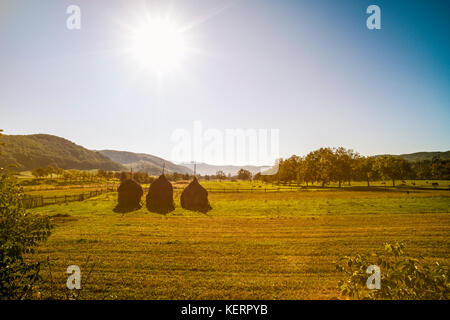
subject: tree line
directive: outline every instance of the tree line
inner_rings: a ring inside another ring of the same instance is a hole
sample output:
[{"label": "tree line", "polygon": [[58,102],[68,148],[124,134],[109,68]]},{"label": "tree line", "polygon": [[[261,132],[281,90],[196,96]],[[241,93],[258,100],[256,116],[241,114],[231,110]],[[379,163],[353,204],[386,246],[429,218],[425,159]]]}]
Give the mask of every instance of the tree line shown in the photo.
[{"label": "tree line", "polygon": [[383,180],[391,180],[394,187],[397,180],[450,180],[450,160],[440,159],[438,155],[431,160],[413,161],[408,161],[398,156],[387,155],[381,156],[362,156],[358,153],[350,149],[346,149],[342,147],[337,148],[321,148],[311,152],[303,157],[294,155],[287,159],[280,159],[278,164],[279,168],[277,174],[270,176],[259,175],[255,177],[266,181],[290,182],[294,181],[299,184],[319,184],[323,186],[332,182],[338,183],[340,188],[344,182],[350,184],[351,181],[365,181],[369,187],[372,181]]},{"label": "tree line", "polygon": [[[96,181],[100,179],[112,180],[116,179],[122,181],[131,178],[131,174],[133,175],[133,179],[140,183],[150,183],[154,181],[155,177],[145,172],[137,171],[110,171],[101,169],[94,171],[86,171],[74,169],[66,170],[50,165],[46,167],[39,167],[32,169],[31,174],[37,179],[54,179],[63,180],[66,182],[89,182]],[[247,180],[252,180],[252,173],[245,169],[241,169],[233,176],[230,174],[226,175],[222,170],[217,171],[216,175],[201,175],[197,174],[196,176],[204,180],[228,180],[232,179]],[[164,174],[169,181],[190,180],[193,176],[192,174],[173,172]]]},{"label": "tree line", "polygon": [[[321,148],[311,152],[303,157],[294,155],[289,158],[278,160],[278,172],[274,175],[266,175],[258,173],[253,176],[250,171],[241,168],[235,176],[227,175],[222,171],[218,171],[215,175],[197,175],[197,177],[206,180],[261,180],[265,182],[291,183],[295,182],[299,185],[304,184],[308,185],[319,184],[323,186],[333,182],[338,183],[339,187],[346,183],[350,184],[351,181],[365,181],[369,187],[371,182],[381,180],[391,180],[394,187],[397,180],[450,180],[450,160],[442,159],[437,155],[432,160],[409,161],[397,156],[388,155],[380,156],[362,156],[353,150],[339,147],[337,148]],[[52,166],[48,166],[43,168],[39,167],[32,170],[32,174],[36,179],[49,178],[54,178],[68,182],[89,182],[101,180],[124,180],[131,177],[131,171],[109,171],[100,169],[96,171],[66,170]],[[147,173],[138,171],[133,173],[133,179],[140,183],[152,183],[155,178]],[[166,177],[170,181],[188,180],[192,178],[191,174],[173,173],[166,173]]]}]

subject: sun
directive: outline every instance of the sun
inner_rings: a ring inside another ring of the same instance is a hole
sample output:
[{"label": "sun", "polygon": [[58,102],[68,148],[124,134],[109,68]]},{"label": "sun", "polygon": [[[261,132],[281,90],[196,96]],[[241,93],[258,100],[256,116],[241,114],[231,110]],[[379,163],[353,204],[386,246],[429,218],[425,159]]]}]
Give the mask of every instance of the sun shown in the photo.
[{"label": "sun", "polygon": [[169,71],[180,67],[186,55],[188,50],[185,33],[182,28],[178,26],[172,21],[165,19],[152,19],[141,23],[131,30],[131,46],[129,50],[131,54],[139,64],[141,68],[150,69],[160,73]]}]

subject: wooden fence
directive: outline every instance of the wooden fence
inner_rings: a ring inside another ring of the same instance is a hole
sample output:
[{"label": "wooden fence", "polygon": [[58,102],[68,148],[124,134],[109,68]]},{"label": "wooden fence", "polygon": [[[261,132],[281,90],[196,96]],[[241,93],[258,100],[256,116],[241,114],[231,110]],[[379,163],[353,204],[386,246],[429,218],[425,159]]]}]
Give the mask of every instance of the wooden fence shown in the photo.
[{"label": "wooden fence", "polygon": [[32,186],[24,185],[23,188],[26,192],[50,191],[55,190],[60,190],[71,189],[69,190],[78,189],[101,189],[113,187],[117,187],[119,185],[113,184],[106,184],[102,183],[104,184],[93,184],[65,185],[60,185],[48,186],[50,185],[40,186],[42,185]]},{"label": "wooden fence", "polygon": [[55,204],[59,204],[77,201],[82,201],[94,197],[98,196],[105,193],[117,191],[117,188],[113,187],[108,188],[95,190],[76,194],[68,195],[42,196],[44,195],[25,195],[23,199],[22,198],[22,203],[26,209],[32,208]]}]

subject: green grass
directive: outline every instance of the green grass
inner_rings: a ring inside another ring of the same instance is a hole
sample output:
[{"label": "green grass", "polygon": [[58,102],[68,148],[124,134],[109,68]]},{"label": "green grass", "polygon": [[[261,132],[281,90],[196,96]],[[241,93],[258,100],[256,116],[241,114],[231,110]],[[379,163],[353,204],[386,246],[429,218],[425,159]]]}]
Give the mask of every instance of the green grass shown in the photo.
[{"label": "green grass", "polygon": [[[334,271],[334,261],[343,255],[379,251],[385,242],[400,240],[406,243],[408,255],[415,257],[422,255],[428,262],[437,261],[448,266],[450,261],[450,191],[385,192],[320,190],[314,191],[271,193],[210,193],[210,201],[214,209],[206,215],[184,210],[179,206],[179,192],[176,193],[176,210],[166,216],[150,213],[144,208],[128,214],[116,214],[112,210],[116,203],[116,194],[112,193],[84,201],[32,209],[37,213],[50,215],[56,226],[51,237],[38,250],[38,258],[51,258],[53,286],[51,285],[49,268],[43,270],[44,282],[41,288],[43,298],[53,297],[64,298],[67,292],[65,269],[73,263],[82,268],[82,299],[329,299],[337,296],[336,284],[342,276]],[[90,267],[95,263],[93,270],[87,279]],[[89,266],[84,265],[89,256]]]}]

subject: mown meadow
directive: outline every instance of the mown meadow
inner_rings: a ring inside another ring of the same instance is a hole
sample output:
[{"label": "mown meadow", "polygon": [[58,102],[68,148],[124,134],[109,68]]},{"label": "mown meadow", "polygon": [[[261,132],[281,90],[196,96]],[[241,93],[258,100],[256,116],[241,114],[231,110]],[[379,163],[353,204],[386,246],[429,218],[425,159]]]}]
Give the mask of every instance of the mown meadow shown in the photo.
[{"label": "mown meadow", "polygon": [[[338,297],[337,283],[344,276],[335,270],[335,261],[343,256],[381,251],[385,242],[403,241],[407,255],[413,257],[423,256],[426,262],[450,265],[450,190],[407,190],[395,189],[371,191],[356,191],[349,189],[317,189],[310,190],[273,192],[246,192],[210,193],[209,198],[214,209],[205,214],[183,210],[179,204],[179,191],[175,192],[176,210],[164,216],[148,212],[145,207],[132,213],[120,214],[112,212],[117,200],[117,193],[110,193],[83,201],[35,208],[33,212],[51,216],[55,227],[49,239],[39,247],[36,258],[50,261],[42,270],[44,280],[40,288],[41,298],[68,298],[71,294],[66,287],[68,265],[79,265],[82,273],[82,286],[78,299],[332,299]],[[205,187],[213,187],[212,182],[207,182]]]}]

